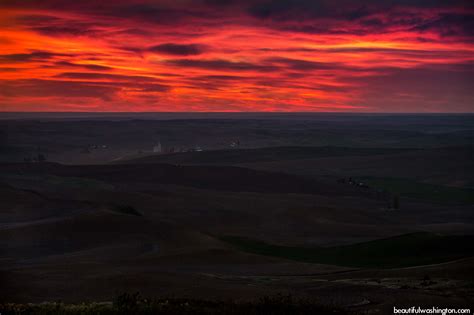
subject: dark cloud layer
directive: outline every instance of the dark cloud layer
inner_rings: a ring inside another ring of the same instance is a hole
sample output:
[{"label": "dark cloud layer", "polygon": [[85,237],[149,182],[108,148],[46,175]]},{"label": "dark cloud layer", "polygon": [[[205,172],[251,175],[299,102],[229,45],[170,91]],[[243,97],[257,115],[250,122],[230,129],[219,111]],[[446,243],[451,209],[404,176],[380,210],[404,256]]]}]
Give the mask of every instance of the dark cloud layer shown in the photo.
[{"label": "dark cloud layer", "polygon": [[269,65],[255,64],[247,62],[235,62],[226,60],[216,59],[209,60],[187,59],[180,59],[176,60],[171,60],[167,61],[167,63],[175,66],[187,68],[195,68],[211,70],[243,71],[261,71],[268,72],[275,71],[278,69],[276,67]]},{"label": "dark cloud layer", "polygon": [[60,62],[55,62],[54,66],[63,67],[78,68],[91,70],[96,71],[104,71],[111,70],[112,68],[107,66],[92,64],[79,64],[66,61],[58,61]]},{"label": "dark cloud layer", "polygon": [[445,13],[439,15],[433,19],[425,21],[414,27],[414,29],[420,31],[424,32],[429,31],[433,31],[439,34],[444,37],[460,35],[460,34],[469,37],[474,37],[474,13],[468,14],[463,14]]},{"label": "dark cloud layer", "polygon": [[105,80],[128,81],[154,82],[159,80],[154,78],[145,76],[133,76],[113,74],[103,73],[79,72],[65,72],[67,73],[62,73],[56,76],[56,77],[72,79]]},{"label": "dark cloud layer", "polygon": [[39,62],[49,60],[57,56],[67,56],[67,54],[51,53],[53,52],[43,51],[34,51],[36,52],[26,53],[10,54],[0,55],[0,63],[10,63],[35,62]]},{"label": "dark cloud layer", "polygon": [[[124,21],[131,21],[178,28],[192,26],[196,29],[204,27],[220,27],[227,21],[250,24],[285,32],[292,32],[312,34],[352,34],[356,35],[375,34],[383,34],[395,28],[403,28],[417,31],[423,34],[433,33],[443,37],[457,37],[469,41],[473,39],[474,6],[471,1],[457,0],[447,1],[425,0],[391,0],[387,1],[371,0],[363,0],[359,1],[347,0],[332,1],[328,0],[254,0],[232,1],[186,0],[173,2],[141,0],[129,1],[124,0],[100,2],[88,0],[79,1],[37,0],[21,1],[21,8],[52,10],[59,12],[76,13],[88,15],[94,18],[94,22],[60,18],[45,14],[26,14],[18,18],[20,22],[37,32],[50,36],[103,36],[100,25],[104,19],[120,24]],[[205,48],[196,44],[164,43],[149,47],[150,51],[164,54],[185,56],[200,55]],[[6,0],[0,3],[0,7],[17,7],[19,2]],[[134,33],[145,34],[154,30],[130,28]]]},{"label": "dark cloud layer", "polygon": [[278,65],[282,65],[293,70],[307,71],[322,70],[335,69],[340,67],[341,65],[333,63],[319,62],[303,60],[278,57],[266,59],[267,62],[273,63]]},{"label": "dark cloud layer", "polygon": [[10,97],[56,97],[81,98],[86,97],[97,98],[106,100],[110,99],[111,95],[119,90],[118,87],[98,85],[88,82],[77,82],[53,80],[29,79],[22,80],[15,80],[3,81],[0,87],[0,95]]},{"label": "dark cloud layer", "polygon": [[204,46],[195,44],[186,44],[188,45],[183,44],[165,43],[148,48],[148,51],[165,54],[183,56],[198,55],[204,52],[205,48]]}]

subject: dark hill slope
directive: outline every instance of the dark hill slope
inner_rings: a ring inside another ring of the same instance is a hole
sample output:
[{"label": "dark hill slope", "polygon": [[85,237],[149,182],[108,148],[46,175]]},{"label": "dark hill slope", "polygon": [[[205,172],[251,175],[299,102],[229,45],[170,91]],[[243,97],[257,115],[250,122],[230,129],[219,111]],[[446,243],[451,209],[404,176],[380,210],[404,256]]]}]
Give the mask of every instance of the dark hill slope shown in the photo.
[{"label": "dark hill slope", "polygon": [[291,161],[301,159],[346,156],[365,156],[391,154],[401,153],[420,150],[415,149],[361,148],[337,147],[328,146],[318,147],[284,146],[286,147],[270,147],[251,149],[239,149],[217,150],[198,152],[189,152],[146,156],[122,161],[114,162],[118,164],[131,163],[135,164],[150,163],[199,164],[228,165],[244,163],[281,161]]},{"label": "dark hill slope", "polygon": [[348,194],[360,194],[360,191],[346,185],[339,185],[335,183],[326,183],[301,176],[255,170],[240,167],[224,166],[181,166],[165,164],[135,164],[67,166],[53,163],[23,164],[6,164],[0,165],[0,172],[14,174],[43,174],[65,177],[82,177],[96,179],[107,182],[126,183],[147,183],[185,186],[203,189],[231,191],[239,191],[269,193],[292,193],[335,195]]}]

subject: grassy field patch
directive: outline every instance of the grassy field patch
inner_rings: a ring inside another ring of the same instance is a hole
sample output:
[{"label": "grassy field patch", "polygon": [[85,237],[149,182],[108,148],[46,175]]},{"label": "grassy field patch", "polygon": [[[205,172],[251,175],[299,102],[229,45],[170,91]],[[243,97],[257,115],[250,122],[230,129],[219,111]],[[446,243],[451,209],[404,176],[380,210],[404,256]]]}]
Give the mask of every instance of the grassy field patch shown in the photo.
[{"label": "grassy field patch", "polygon": [[472,189],[452,187],[423,183],[411,179],[395,178],[362,177],[360,179],[372,187],[382,188],[391,192],[399,194],[406,197],[427,200],[438,202],[452,202],[474,204],[474,190]]},{"label": "grassy field patch", "polygon": [[342,246],[313,248],[284,246],[270,244],[260,241],[234,236],[223,236],[218,239],[231,244],[239,250],[261,255],[284,258],[299,261],[352,267],[371,268],[392,268],[416,266],[446,262],[474,255],[474,235],[447,236],[430,233],[420,232],[355,244]]}]

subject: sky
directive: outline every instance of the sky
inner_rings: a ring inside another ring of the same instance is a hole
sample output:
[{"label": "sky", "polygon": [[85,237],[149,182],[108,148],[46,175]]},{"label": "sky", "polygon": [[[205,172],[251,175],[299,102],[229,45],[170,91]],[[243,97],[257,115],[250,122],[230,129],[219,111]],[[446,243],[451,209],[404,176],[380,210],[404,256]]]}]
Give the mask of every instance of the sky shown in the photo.
[{"label": "sky", "polygon": [[81,0],[0,0],[0,111],[156,111],[160,112],[203,111],[231,112],[235,111],[358,112],[474,112],[474,6],[468,1],[446,0],[359,0],[222,0],[128,0],[101,1]]}]

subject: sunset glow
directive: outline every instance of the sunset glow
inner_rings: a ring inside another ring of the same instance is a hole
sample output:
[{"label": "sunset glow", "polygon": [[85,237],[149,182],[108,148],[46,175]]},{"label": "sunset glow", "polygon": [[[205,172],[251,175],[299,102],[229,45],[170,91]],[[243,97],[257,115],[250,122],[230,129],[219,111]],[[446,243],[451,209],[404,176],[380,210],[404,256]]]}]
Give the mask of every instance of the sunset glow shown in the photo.
[{"label": "sunset glow", "polygon": [[144,0],[124,1],[0,1],[0,111],[340,111],[365,112],[473,112],[474,10],[464,1],[387,1],[388,5],[381,1],[306,1],[302,0],[260,1],[148,1]]}]

